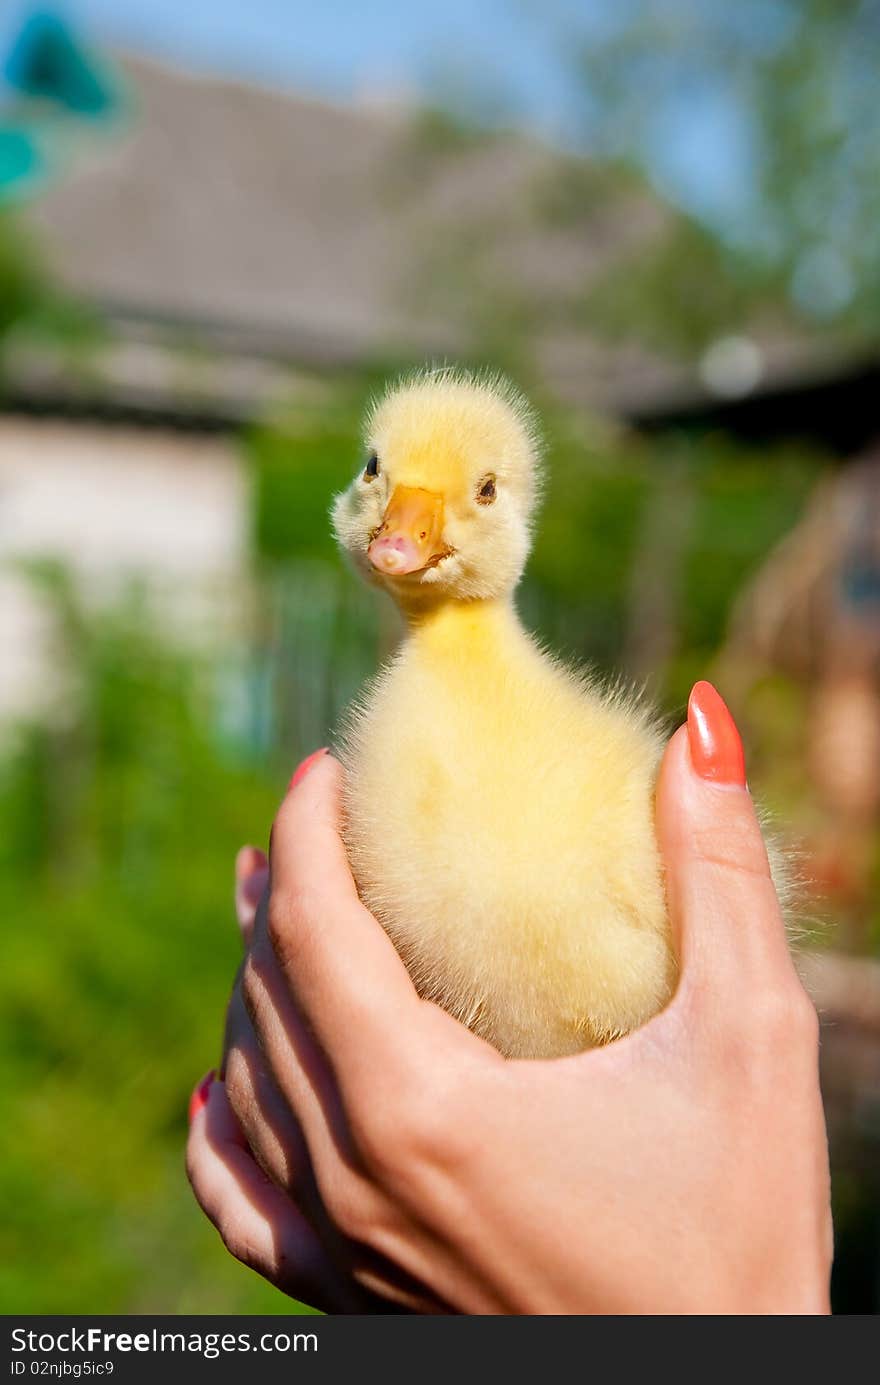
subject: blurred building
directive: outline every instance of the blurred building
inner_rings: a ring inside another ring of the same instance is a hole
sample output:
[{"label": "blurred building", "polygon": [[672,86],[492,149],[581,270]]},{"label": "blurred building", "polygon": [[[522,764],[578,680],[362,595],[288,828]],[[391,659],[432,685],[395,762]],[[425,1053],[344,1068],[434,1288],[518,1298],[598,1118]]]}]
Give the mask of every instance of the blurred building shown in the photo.
[{"label": "blurred building", "polygon": [[148,429],[80,417],[75,420],[0,414],[0,639],[4,652],[0,682],[0,717],[50,706],[59,684],[47,672],[52,666],[53,625],[37,584],[28,579],[28,568],[48,562],[62,565],[87,599],[103,602],[123,596],[132,583],[142,585],[160,606],[167,631],[198,647],[215,643],[239,611],[248,568],[248,479],[233,445],[225,438],[181,436],[169,430]]},{"label": "blurred building", "polygon": [[[851,452],[856,410],[824,408],[823,377],[853,380],[851,363],[817,361],[798,340],[723,338],[694,367],[670,363],[631,341],[602,341],[564,311],[574,285],[589,286],[662,236],[673,213],[641,183],[624,182],[514,132],[474,133],[406,108],[341,108],[128,57],[96,55],[59,21],[40,15],[10,40],[0,104],[0,182],[63,290],[90,309],[94,331],[56,344],[19,331],[5,341],[0,409],[0,559],[5,570],[25,559],[60,559],[74,568],[145,575],[158,584],[201,573],[208,582],[241,580],[249,540],[248,486],[234,440],[241,427],[281,406],[321,404],[328,381],[354,368],[392,369],[416,360],[470,357],[486,347],[482,303],[502,325],[509,311],[547,388],[567,401],[649,427],[678,430],[708,412],[714,427],[744,434],[775,416],[793,422],[787,399],[799,399],[799,431],[822,440],[835,419],[835,447]],[[10,610],[0,621],[6,630],[36,629],[37,622]],[[33,152],[27,174],[14,160],[24,145]]]},{"label": "blurred building", "polygon": [[[183,402],[165,424],[158,415],[161,397],[175,395],[168,362],[162,388],[153,391],[154,417],[139,414],[138,402],[156,385],[156,366],[148,351],[122,339],[111,345],[98,315],[93,340],[80,334],[54,355],[44,339],[8,341],[4,353],[4,387],[0,415],[0,634],[5,652],[0,685],[0,717],[50,700],[57,681],[46,676],[52,657],[53,626],[36,588],[22,570],[46,562],[61,566],[94,599],[112,599],[127,581],[140,581],[168,594],[163,610],[189,637],[219,625],[220,602],[208,620],[199,620],[210,590],[234,591],[245,570],[247,543],[246,481],[234,446],[225,437],[183,433],[193,411]],[[26,220],[58,189],[76,184],[85,169],[115,158],[137,120],[125,74],[117,64],[87,46],[61,18],[43,9],[35,11],[16,32],[3,34],[0,73],[0,199],[26,209]],[[77,263],[80,240],[100,259],[111,239],[124,259],[127,247],[118,238],[118,219],[105,204],[90,227],[56,226],[53,258],[64,266]],[[90,299],[88,284],[69,283],[73,294]],[[30,231],[41,245],[44,234],[31,223]]]},{"label": "blurred building", "polygon": [[545,215],[541,203],[555,194],[567,160],[521,135],[501,133],[472,138],[438,130],[413,111],[340,108],[232,82],[164,69],[145,60],[120,56],[115,63],[124,90],[124,112],[108,130],[90,124],[87,135],[67,142],[61,164],[21,211],[62,286],[97,310],[107,333],[86,380],[74,378],[66,361],[12,350],[10,371],[20,401],[60,400],[231,424],[250,417],[295,386],[299,374],[468,354],[479,346],[473,314],[478,285],[504,303],[504,283],[514,284],[519,303],[541,303],[533,346],[550,384],[576,402],[616,409],[668,392],[672,369],[633,344],[610,347],[581,330],[550,328],[552,306],[663,229],[668,211],[643,189],[619,191],[588,228]]},{"label": "blurred building", "polygon": [[[556,194],[566,160],[514,133],[476,138],[432,124],[410,109],[342,109],[237,83],[169,70],[140,59],[96,54],[62,20],[40,12],[7,41],[0,98],[0,191],[47,262],[58,288],[87,309],[90,330],[54,339],[21,329],[4,339],[0,429],[0,630],[9,654],[0,673],[0,714],[27,709],[54,685],[45,673],[52,628],[20,567],[37,562],[60,562],[91,594],[112,594],[131,579],[170,594],[169,625],[220,631],[231,609],[229,594],[246,586],[250,513],[248,478],[235,441],[240,428],[278,407],[323,401],[327,381],[351,370],[465,356],[478,349],[477,292],[515,283],[520,302],[563,303],[572,283],[600,275],[611,261],[661,230],[668,212],[642,189],[622,191],[610,209],[593,212],[589,228],[545,216],[542,205]],[[633,345],[602,346],[582,331],[561,333],[546,313],[536,320],[534,349],[550,384],[562,394],[614,411],[669,392],[669,367]],[[219,594],[210,618],[194,622],[187,613],[206,609],[209,590]]]}]

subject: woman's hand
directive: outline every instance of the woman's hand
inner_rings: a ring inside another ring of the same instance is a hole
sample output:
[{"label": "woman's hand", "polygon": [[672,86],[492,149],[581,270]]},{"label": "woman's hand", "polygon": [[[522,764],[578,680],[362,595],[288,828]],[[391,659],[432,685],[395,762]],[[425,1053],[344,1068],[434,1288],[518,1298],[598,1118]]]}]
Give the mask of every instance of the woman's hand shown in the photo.
[{"label": "woman's hand", "polygon": [[738,737],[724,705],[711,689],[693,698],[688,721],[668,746],[658,785],[657,821],[681,966],[681,984],[667,1009],[637,1032],[604,1048],[554,1061],[507,1061],[438,1008],[420,999],[388,937],[359,901],[338,832],[340,767],[328,756],[319,757],[286,796],[273,827],[270,880],[253,923],[253,898],[267,881],[264,857],[240,857],[239,914],[252,937],[230,1006],[224,1082],[214,1081],[195,1102],[187,1165],[196,1195],[233,1254],[293,1295],[332,1311],[452,1311],[472,1313],[826,1313],[832,1248],[826,1139],[818,1081],[816,1016],[792,966],[760,831],[742,776]]}]

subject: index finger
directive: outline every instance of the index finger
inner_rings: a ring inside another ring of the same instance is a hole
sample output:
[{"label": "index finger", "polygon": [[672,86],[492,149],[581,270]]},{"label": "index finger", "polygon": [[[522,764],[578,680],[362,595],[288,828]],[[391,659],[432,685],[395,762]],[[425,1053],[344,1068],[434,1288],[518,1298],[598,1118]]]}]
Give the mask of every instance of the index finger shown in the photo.
[{"label": "index finger", "polygon": [[384,930],[360,901],[340,833],[342,772],[338,762],[326,754],[311,764],[306,775],[289,790],[275,820],[270,848],[270,890],[268,912],[268,934],[279,965],[301,1011],[342,1083],[345,1070],[372,1069],[400,1058],[401,1035],[421,1017],[421,1002],[403,963]]}]

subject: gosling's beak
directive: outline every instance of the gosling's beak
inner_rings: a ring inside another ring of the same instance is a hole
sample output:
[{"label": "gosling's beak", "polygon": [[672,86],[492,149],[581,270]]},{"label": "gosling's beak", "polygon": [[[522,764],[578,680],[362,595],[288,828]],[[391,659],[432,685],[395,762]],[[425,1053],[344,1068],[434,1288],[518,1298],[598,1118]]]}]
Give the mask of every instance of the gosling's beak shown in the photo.
[{"label": "gosling's beak", "polygon": [[443,542],[443,496],[418,488],[397,486],[391,496],[381,524],[368,548],[368,559],[378,571],[391,576],[401,576],[419,571],[438,561],[450,551]]}]

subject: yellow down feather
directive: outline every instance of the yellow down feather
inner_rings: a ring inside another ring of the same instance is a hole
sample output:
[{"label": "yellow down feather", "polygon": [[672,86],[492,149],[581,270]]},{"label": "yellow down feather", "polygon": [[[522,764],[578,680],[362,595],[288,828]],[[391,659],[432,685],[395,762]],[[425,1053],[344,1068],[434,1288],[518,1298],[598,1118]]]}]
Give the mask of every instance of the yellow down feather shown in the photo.
[{"label": "yellow down feather", "polygon": [[[436,1001],[509,1056],[545,1057],[570,1053],[629,1032],[663,1007],[675,989],[676,971],[653,821],[653,789],[663,739],[652,713],[626,694],[610,692],[545,652],[521,626],[512,597],[527,557],[541,471],[537,429],[526,405],[503,380],[444,370],[413,377],[392,388],[373,410],[367,424],[367,451],[377,458],[377,476],[359,475],[334,503],[333,522],[340,542],[363,572],[390,592],[406,619],[406,634],[397,653],[350,712],[338,749],[345,769],[345,842],[361,897],[389,933],[423,995]],[[370,567],[366,552],[396,486],[416,487],[443,496],[444,539],[452,552],[436,565],[403,578],[383,577]],[[495,480],[495,503],[479,504],[478,489],[488,475]]]}]

